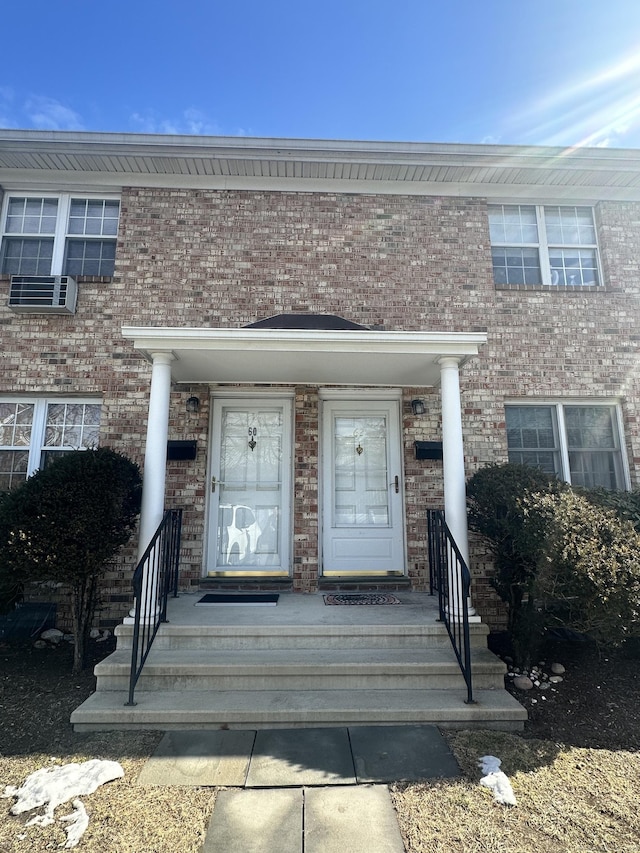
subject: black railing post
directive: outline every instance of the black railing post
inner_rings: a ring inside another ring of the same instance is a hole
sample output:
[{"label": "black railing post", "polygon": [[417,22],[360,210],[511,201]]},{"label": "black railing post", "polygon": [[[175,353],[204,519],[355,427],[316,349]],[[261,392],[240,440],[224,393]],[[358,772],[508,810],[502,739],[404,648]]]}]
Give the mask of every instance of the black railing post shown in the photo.
[{"label": "black railing post", "polygon": [[468,604],[471,577],[469,569],[445,521],[444,514],[439,510],[429,510],[427,514],[428,532],[430,591],[437,590],[439,617],[446,627],[459,665],[467,687],[467,703],[473,703],[470,639]]},{"label": "black railing post", "polygon": [[135,608],[128,701],[124,704],[130,706],[135,705],[134,696],[135,687],[161,623],[167,621],[167,602],[170,589],[177,597],[182,509],[166,510],[164,517],[135,569],[132,582],[135,599]]}]

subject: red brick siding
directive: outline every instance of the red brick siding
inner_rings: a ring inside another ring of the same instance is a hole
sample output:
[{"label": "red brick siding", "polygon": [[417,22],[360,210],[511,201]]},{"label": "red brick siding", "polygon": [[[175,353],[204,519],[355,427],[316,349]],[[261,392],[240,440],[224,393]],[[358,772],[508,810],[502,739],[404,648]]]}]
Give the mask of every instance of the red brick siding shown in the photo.
[{"label": "red brick siding", "polygon": [[[485,202],[478,199],[233,191],[125,189],[114,280],[81,280],[76,316],[15,315],[0,305],[3,351],[1,391],[8,393],[97,395],[104,401],[101,441],[143,462],[150,367],[121,336],[121,325],[238,327],[281,312],[335,313],[355,322],[388,330],[487,331],[488,342],[479,356],[460,370],[466,463],[470,473],[485,463],[505,460],[504,401],[515,398],[621,397],[633,484],[637,487],[640,468],[640,398],[637,369],[640,236],[640,204],[603,202],[596,209],[605,290],[595,293],[494,290]],[[168,463],[167,504],[184,506],[183,582],[196,583],[201,574],[207,492],[208,386],[173,389],[169,437],[197,439],[197,460]],[[403,411],[408,572],[417,589],[426,585],[425,508],[442,505],[442,462],[414,460],[414,439],[435,440],[442,438],[438,389],[404,389]],[[315,589],[318,567],[318,397],[315,388],[295,388],[294,573],[297,588]],[[123,615],[133,559],[131,550],[119,558],[106,578],[104,620],[111,623]],[[476,546],[472,562],[475,604],[489,620],[499,620],[499,610],[486,581],[487,558]],[[415,419],[408,404],[416,394],[427,402],[427,415]],[[184,402],[194,392],[202,401],[198,415],[187,415]]]}]

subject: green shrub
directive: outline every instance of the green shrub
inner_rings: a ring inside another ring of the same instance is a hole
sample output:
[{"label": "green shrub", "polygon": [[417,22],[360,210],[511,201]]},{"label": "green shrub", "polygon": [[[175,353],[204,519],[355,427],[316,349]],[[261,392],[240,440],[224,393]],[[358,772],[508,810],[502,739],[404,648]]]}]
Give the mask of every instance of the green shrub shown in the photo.
[{"label": "green shrub", "polygon": [[516,664],[527,665],[535,655],[545,627],[560,625],[588,635],[600,644],[613,645],[640,634],[640,494],[602,490],[573,489],[536,469],[510,463],[482,468],[470,480],[467,488],[470,527],[485,537],[493,554],[495,573],[491,583],[507,606],[508,626]]},{"label": "green shrub", "polygon": [[595,503],[591,493],[566,490],[553,501],[554,523],[548,543],[547,559],[541,564],[537,580],[537,594],[545,603],[545,621],[547,625],[562,625],[588,635],[598,643],[608,646],[619,645],[629,637],[640,635],[640,535],[630,520],[621,517],[615,507],[621,506],[626,516],[629,503],[623,499],[619,504],[612,492],[610,500],[597,495]]},{"label": "green shrub", "polygon": [[602,488],[584,489],[578,487],[575,491],[586,498],[591,503],[601,507],[613,510],[620,519],[630,521],[638,533],[640,533],[640,491],[613,491]]},{"label": "green shrub", "polygon": [[105,565],[130,538],[140,509],[141,479],[138,467],[126,457],[107,448],[93,450],[75,451],[54,458],[52,462],[0,500],[0,587],[14,587],[32,581],[52,581],[61,583],[69,589],[75,643],[74,672],[80,671],[84,664],[89,634],[98,601],[98,582]]},{"label": "green shrub", "polygon": [[494,557],[495,574],[491,580],[492,585],[506,606],[509,633],[511,637],[516,662],[525,665],[534,654],[542,636],[542,626],[536,606],[535,582],[539,565],[545,554],[549,529],[553,516],[553,507],[537,500],[538,496],[555,495],[565,486],[538,469],[518,464],[508,463],[500,465],[491,465],[477,471],[468,481],[467,490],[470,528],[481,534],[487,541]]}]

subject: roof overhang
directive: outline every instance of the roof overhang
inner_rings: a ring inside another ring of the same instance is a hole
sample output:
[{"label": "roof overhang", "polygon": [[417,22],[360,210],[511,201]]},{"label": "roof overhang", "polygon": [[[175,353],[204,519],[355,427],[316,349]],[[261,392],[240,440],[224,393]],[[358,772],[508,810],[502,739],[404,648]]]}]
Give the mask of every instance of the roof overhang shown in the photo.
[{"label": "roof overhang", "polygon": [[139,327],[123,327],[122,336],[150,361],[156,353],[172,353],[172,380],[179,383],[236,383],[290,385],[427,386],[438,385],[440,374],[440,358],[455,357],[461,364],[478,353],[479,347],[488,340],[485,333],[378,331],[333,331],[234,329]]},{"label": "roof overhang", "polygon": [[470,144],[318,140],[18,130],[0,130],[0,184],[9,189],[72,189],[79,186],[86,191],[119,190],[126,186],[345,192],[474,196],[497,199],[526,198],[533,200],[640,200],[640,151],[632,149],[572,148]]}]

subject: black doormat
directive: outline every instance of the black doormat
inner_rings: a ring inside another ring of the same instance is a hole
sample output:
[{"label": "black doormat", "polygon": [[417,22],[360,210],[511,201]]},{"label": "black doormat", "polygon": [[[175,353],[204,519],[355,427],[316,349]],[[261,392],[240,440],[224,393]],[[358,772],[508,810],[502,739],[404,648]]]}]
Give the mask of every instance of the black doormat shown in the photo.
[{"label": "black doormat", "polygon": [[324,595],[324,599],[325,605],[398,605],[402,603],[395,595],[388,593],[354,593],[352,594],[330,594]]},{"label": "black doormat", "polygon": [[254,606],[266,605],[269,606],[276,606],[279,598],[279,593],[239,594],[215,593],[207,593],[202,598],[197,601],[195,606],[219,605]]}]

